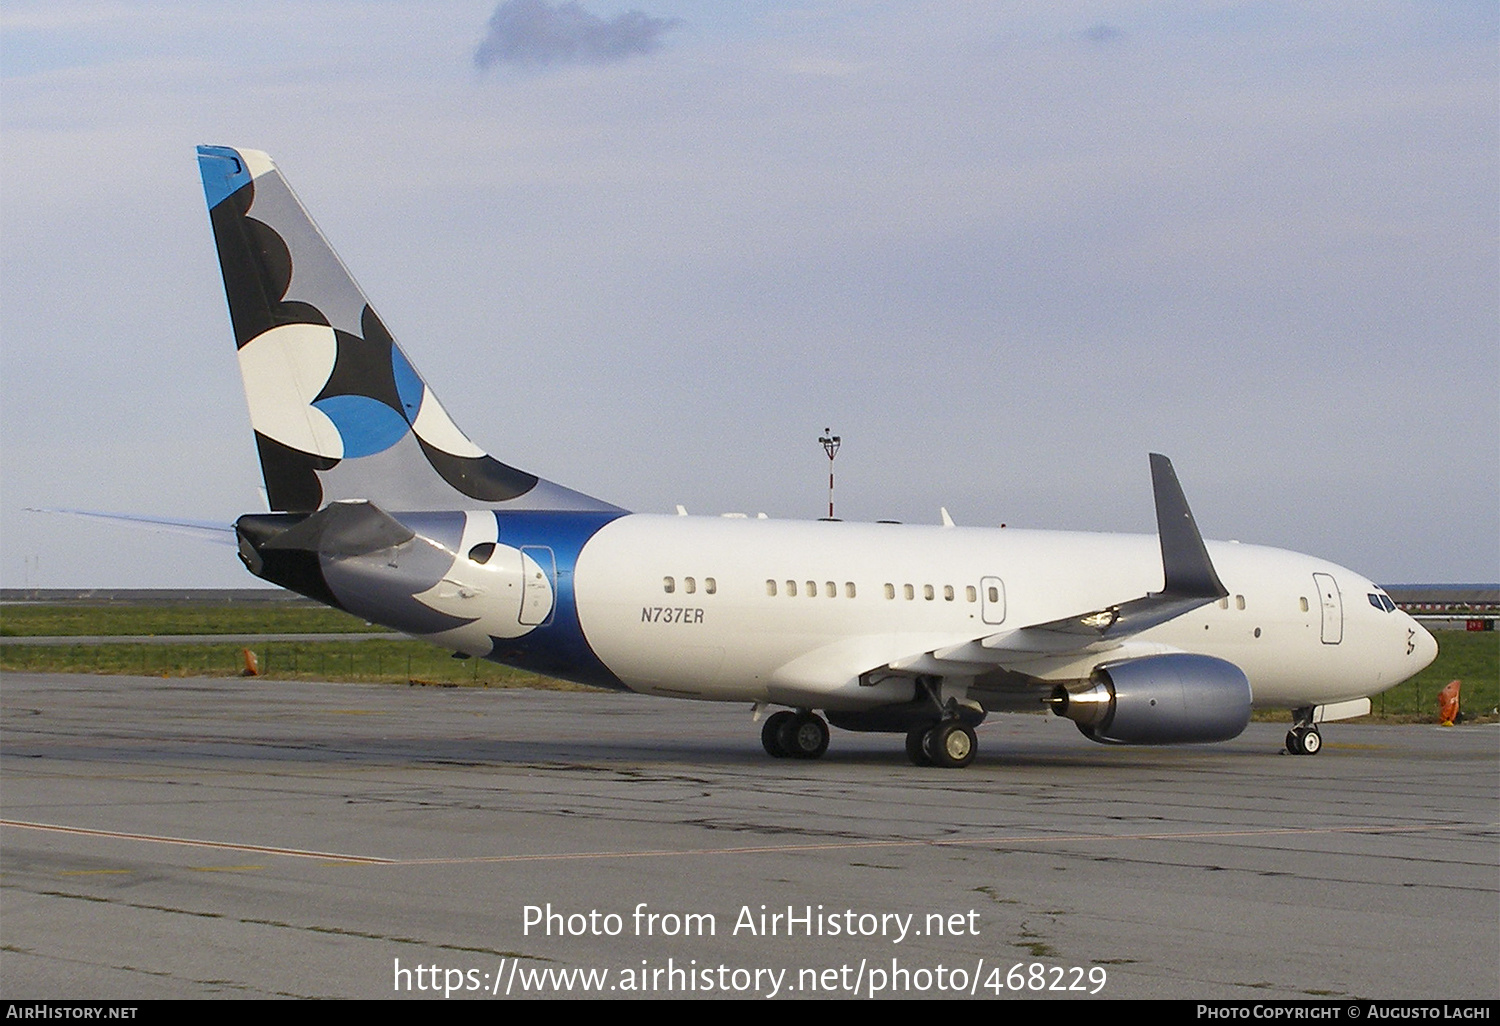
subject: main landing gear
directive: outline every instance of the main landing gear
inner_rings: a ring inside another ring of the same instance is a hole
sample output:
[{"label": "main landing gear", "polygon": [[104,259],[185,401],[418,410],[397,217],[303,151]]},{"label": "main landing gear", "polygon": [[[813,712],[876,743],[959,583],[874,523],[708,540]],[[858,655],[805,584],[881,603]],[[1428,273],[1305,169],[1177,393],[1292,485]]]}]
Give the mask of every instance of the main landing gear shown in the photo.
[{"label": "main landing gear", "polygon": [[916,678],[916,685],[925,696],[939,718],[934,722],[919,723],[908,730],[905,745],[908,758],[916,766],[933,766],[945,768],[964,768],[972,762],[977,752],[977,738],[974,729],[962,720],[957,698],[951,696],[944,700],[942,678],[923,675]]},{"label": "main landing gear", "polygon": [[1316,725],[1312,721],[1313,709],[1308,706],[1294,710],[1294,727],[1286,734],[1285,745],[1287,753],[1295,755],[1316,755],[1322,747],[1321,736]]},{"label": "main landing gear", "polygon": [[829,742],[829,728],[821,717],[809,710],[789,711],[784,710],[772,714],[764,723],[761,735],[762,744],[767,753],[776,758],[818,759],[826,752]]},{"label": "main landing gear", "polygon": [[[908,704],[854,713],[835,710],[827,714],[841,728],[857,731],[892,733],[906,730],[905,748],[910,761],[920,767],[964,768],[974,761],[978,748],[975,726],[984,720],[984,710],[972,702],[961,705],[962,687],[945,694],[942,678],[923,675],[914,679],[919,692]],[[806,707],[775,712],[764,719],[760,736],[764,750],[774,758],[816,759],[824,755],[829,745],[829,726],[823,717]],[[759,703],[753,707],[758,718],[767,706]]]},{"label": "main landing gear", "polygon": [[977,736],[971,727],[955,719],[914,727],[907,734],[905,743],[907,756],[914,765],[950,768],[964,768],[972,762],[977,752]]}]

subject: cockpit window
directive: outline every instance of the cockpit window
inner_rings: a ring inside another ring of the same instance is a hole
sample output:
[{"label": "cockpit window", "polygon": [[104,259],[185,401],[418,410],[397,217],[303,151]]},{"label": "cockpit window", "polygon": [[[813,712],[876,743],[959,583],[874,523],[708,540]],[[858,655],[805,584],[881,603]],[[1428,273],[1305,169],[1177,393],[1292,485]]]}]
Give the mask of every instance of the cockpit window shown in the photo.
[{"label": "cockpit window", "polygon": [[1393,601],[1387,596],[1383,594],[1369,593],[1367,597],[1372,606],[1387,613],[1394,611],[1396,607]]}]

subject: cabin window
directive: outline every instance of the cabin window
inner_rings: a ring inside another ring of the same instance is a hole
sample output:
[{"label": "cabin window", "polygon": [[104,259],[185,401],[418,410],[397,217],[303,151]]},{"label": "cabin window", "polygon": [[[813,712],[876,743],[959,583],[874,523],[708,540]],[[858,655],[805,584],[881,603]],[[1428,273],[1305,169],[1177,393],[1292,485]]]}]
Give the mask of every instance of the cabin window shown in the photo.
[{"label": "cabin window", "polygon": [[496,543],[492,542],[482,542],[474,546],[469,550],[468,557],[471,561],[482,565],[487,563],[492,556],[496,548]]},{"label": "cabin window", "polygon": [[684,580],[684,591],[688,594],[694,594],[696,591],[696,582],[694,577],[686,577]]},{"label": "cabin window", "polygon": [[1309,611],[1309,600],[1305,597],[1299,597],[1300,610],[1305,613]]},{"label": "cabin window", "polygon": [[706,577],[704,583],[704,589],[706,594],[716,594],[716,580],[712,577]]},{"label": "cabin window", "polygon": [[845,589],[846,597],[852,599],[856,597],[856,585],[852,582],[845,582]]},{"label": "cabin window", "polygon": [[768,596],[773,597],[777,596],[777,582],[773,579],[768,579],[766,582],[766,592]]},{"label": "cabin window", "polygon": [[791,597],[796,597],[798,593],[797,588],[797,582],[794,580],[788,580],[786,583],[787,595]]},{"label": "cabin window", "polygon": [[825,590],[827,598],[837,598],[837,587],[835,582],[829,581],[825,585]]},{"label": "cabin window", "polygon": [[971,603],[976,602],[977,600],[977,589],[973,586],[966,586],[966,600]]},{"label": "cabin window", "polygon": [[893,600],[895,597],[895,586],[891,583],[886,583],[884,587],[885,597],[889,600]]},{"label": "cabin window", "polygon": [[664,593],[665,592],[669,594],[675,592],[675,579],[671,576],[666,576],[663,580]]},{"label": "cabin window", "polygon": [[1229,600],[1227,596],[1219,599],[1217,603],[1220,609],[1228,609]]},{"label": "cabin window", "polygon": [[1242,611],[1246,608],[1245,599],[1243,595],[1235,595],[1235,603],[1236,609]]},{"label": "cabin window", "polygon": [[928,601],[934,600],[935,596],[935,591],[933,586],[929,584],[923,586],[923,591],[924,599]]},{"label": "cabin window", "polygon": [[986,588],[987,594],[987,601],[993,604],[998,602],[1000,598],[998,587],[994,585],[991,585]]},{"label": "cabin window", "polygon": [[808,597],[817,597],[818,592],[816,581],[807,581],[806,593]]},{"label": "cabin window", "polygon": [[955,596],[954,589],[951,585],[946,585],[943,590],[944,600],[950,602],[954,601]]},{"label": "cabin window", "polygon": [[904,596],[906,600],[913,600],[915,596],[914,587],[912,584],[905,584],[903,587]]}]

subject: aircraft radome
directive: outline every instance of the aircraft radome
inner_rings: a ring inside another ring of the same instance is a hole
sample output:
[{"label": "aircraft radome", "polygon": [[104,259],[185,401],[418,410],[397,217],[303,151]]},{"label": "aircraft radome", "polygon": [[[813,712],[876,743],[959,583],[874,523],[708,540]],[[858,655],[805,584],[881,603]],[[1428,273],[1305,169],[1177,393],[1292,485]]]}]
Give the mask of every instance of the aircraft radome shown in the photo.
[{"label": "aircraft radome", "polygon": [[458,428],[390,334],[267,155],[217,146],[197,150],[270,511],[243,515],[236,524],[240,558],[260,578],[453,651],[587,684],[681,698],[749,703],[763,720],[762,742],[773,757],[817,758],[828,748],[829,728],[905,733],[907,754],[917,765],[964,766],[976,755],[975,726],[990,712],[1049,708],[1098,742],[1126,744],[1201,743],[1235,738],[1258,706],[1294,710],[1287,750],[1310,755],[1321,747],[1318,723],[1367,713],[1369,700],[1432,662],[1436,641],[1367,578],[1318,558],[1249,544],[1203,542],[1169,460],[1151,455],[1158,537],[955,527],[636,514],[497,461]]}]

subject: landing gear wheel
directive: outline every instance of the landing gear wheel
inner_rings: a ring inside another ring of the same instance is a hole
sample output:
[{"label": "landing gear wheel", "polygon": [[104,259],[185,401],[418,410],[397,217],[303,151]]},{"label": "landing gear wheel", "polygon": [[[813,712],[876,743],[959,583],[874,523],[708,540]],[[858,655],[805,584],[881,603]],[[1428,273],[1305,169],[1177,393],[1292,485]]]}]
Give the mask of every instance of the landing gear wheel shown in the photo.
[{"label": "landing gear wheel", "polygon": [[1286,740],[1286,748],[1289,753],[1296,755],[1315,755],[1321,750],[1321,736],[1316,727],[1297,727],[1287,733]]},{"label": "landing gear wheel", "polygon": [[945,721],[932,728],[928,736],[927,749],[934,764],[946,768],[963,768],[971,763],[977,751],[977,739],[973,730],[963,723],[956,721]]},{"label": "landing gear wheel", "polygon": [[803,759],[817,759],[826,752],[829,742],[829,732],[825,721],[814,713],[804,712],[795,714],[786,714],[790,718],[783,722],[777,733],[777,739],[783,752],[791,757]]},{"label": "landing gear wheel", "polygon": [[907,734],[905,742],[906,754],[913,765],[921,767],[928,767],[933,765],[933,760],[927,749],[927,738],[933,727],[926,724],[912,728]]},{"label": "landing gear wheel", "polygon": [[775,758],[785,758],[792,754],[781,742],[781,735],[782,729],[790,724],[797,718],[793,712],[783,710],[773,714],[764,722],[761,734],[761,739],[763,747],[768,754]]}]

